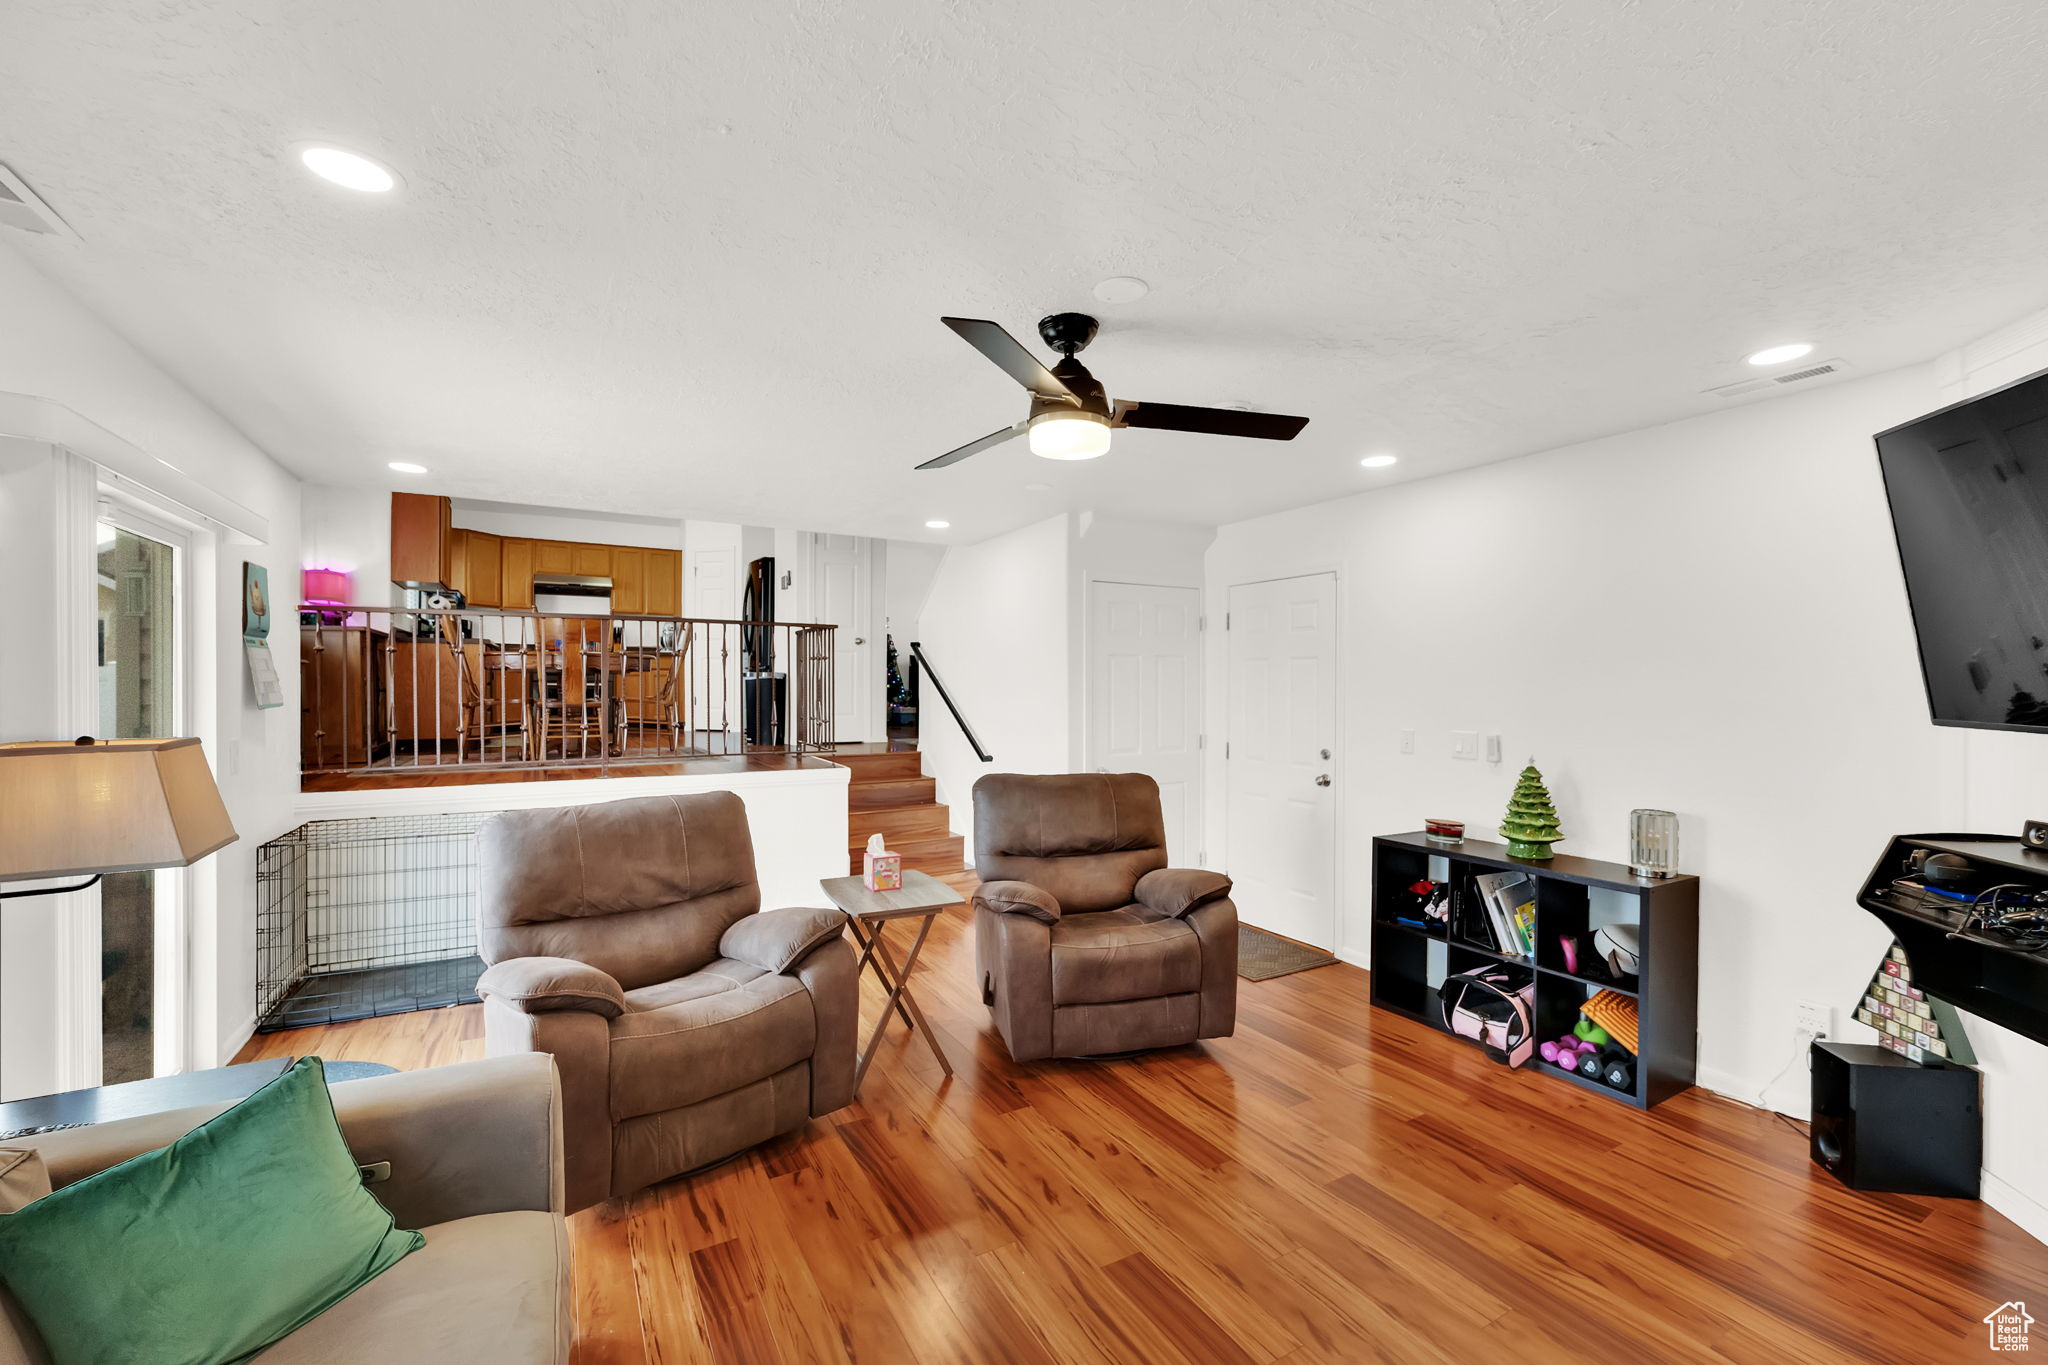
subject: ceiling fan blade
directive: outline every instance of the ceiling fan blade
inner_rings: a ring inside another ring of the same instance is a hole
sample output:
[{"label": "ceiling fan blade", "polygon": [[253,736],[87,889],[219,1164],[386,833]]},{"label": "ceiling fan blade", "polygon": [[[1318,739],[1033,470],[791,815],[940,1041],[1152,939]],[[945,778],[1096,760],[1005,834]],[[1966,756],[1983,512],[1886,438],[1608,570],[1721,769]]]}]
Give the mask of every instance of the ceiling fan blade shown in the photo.
[{"label": "ceiling fan blade", "polygon": [[920,470],[942,468],[955,464],[1011,438],[1026,430],[1028,423],[1020,422],[1010,427],[1006,427],[916,466]]},{"label": "ceiling fan blade", "polygon": [[1274,440],[1291,440],[1308,424],[1308,418],[1265,413],[1173,404],[1119,400],[1115,406],[1113,424],[1118,426],[1194,432]]},{"label": "ceiling fan blade", "polygon": [[1078,403],[1078,397],[1027,349],[998,324],[989,320],[943,317],[941,321],[1027,389],[1043,396],[1064,398]]}]

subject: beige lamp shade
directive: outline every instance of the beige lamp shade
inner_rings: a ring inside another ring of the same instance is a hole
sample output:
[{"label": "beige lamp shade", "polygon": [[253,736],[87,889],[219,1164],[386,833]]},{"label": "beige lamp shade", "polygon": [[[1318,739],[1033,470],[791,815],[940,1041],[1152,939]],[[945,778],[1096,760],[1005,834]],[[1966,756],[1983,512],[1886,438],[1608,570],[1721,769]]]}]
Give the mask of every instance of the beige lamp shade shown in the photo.
[{"label": "beige lamp shade", "polygon": [[95,743],[35,742],[0,745],[0,881],[27,880],[189,865],[237,839],[198,739],[109,740]]}]

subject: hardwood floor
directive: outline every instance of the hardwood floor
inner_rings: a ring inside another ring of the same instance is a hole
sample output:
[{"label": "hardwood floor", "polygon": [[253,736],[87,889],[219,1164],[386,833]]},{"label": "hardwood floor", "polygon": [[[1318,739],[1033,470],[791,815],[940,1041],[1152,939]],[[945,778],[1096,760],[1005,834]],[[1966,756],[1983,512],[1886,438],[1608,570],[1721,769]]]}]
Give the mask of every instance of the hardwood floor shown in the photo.
[{"label": "hardwood floor", "polygon": [[[1242,988],[1234,1038],[1112,1062],[1010,1064],[974,990],[970,922],[963,910],[940,920],[913,984],[958,1071],[948,1084],[923,1044],[894,1028],[855,1105],[694,1180],[673,1182],[574,1217],[579,1365],[664,1365],[684,1361],[1690,1361],[1962,1360],[1986,1351],[1981,1316],[2008,1300],[2042,1297],[2048,1250],[1981,1203],[1850,1193],[1808,1162],[1803,1135],[1781,1118],[1694,1090],[1642,1115],[1536,1074],[1506,1072],[1436,1031],[1367,1009],[1365,973],[1341,964]],[[482,1055],[478,1006],[258,1037],[243,1057],[311,1052],[417,1068]],[[880,1002],[868,980],[867,1020]]]}]

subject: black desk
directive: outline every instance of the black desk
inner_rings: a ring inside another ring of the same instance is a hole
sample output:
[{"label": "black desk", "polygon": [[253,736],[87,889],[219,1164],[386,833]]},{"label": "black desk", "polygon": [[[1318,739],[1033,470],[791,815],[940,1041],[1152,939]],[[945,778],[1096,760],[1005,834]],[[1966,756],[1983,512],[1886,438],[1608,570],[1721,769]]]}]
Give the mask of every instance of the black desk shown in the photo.
[{"label": "black desk", "polygon": [[[285,1072],[296,1058],[270,1059],[77,1091],[24,1099],[0,1105],[0,1142],[39,1130],[83,1126],[175,1110],[197,1105],[240,1101]],[[396,1069],[377,1063],[327,1061],[324,1066],[330,1083],[387,1073]]]}]

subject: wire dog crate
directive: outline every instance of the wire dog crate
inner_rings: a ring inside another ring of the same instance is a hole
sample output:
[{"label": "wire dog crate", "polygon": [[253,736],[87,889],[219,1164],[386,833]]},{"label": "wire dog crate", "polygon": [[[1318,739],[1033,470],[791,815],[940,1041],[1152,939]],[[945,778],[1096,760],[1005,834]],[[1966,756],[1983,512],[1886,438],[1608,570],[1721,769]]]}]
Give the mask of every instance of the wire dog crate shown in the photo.
[{"label": "wire dog crate", "polygon": [[311,821],[259,847],[257,862],[257,1029],[266,1032],[476,1002],[475,984],[483,969],[476,952],[475,898],[477,882],[475,834],[486,813]]}]

